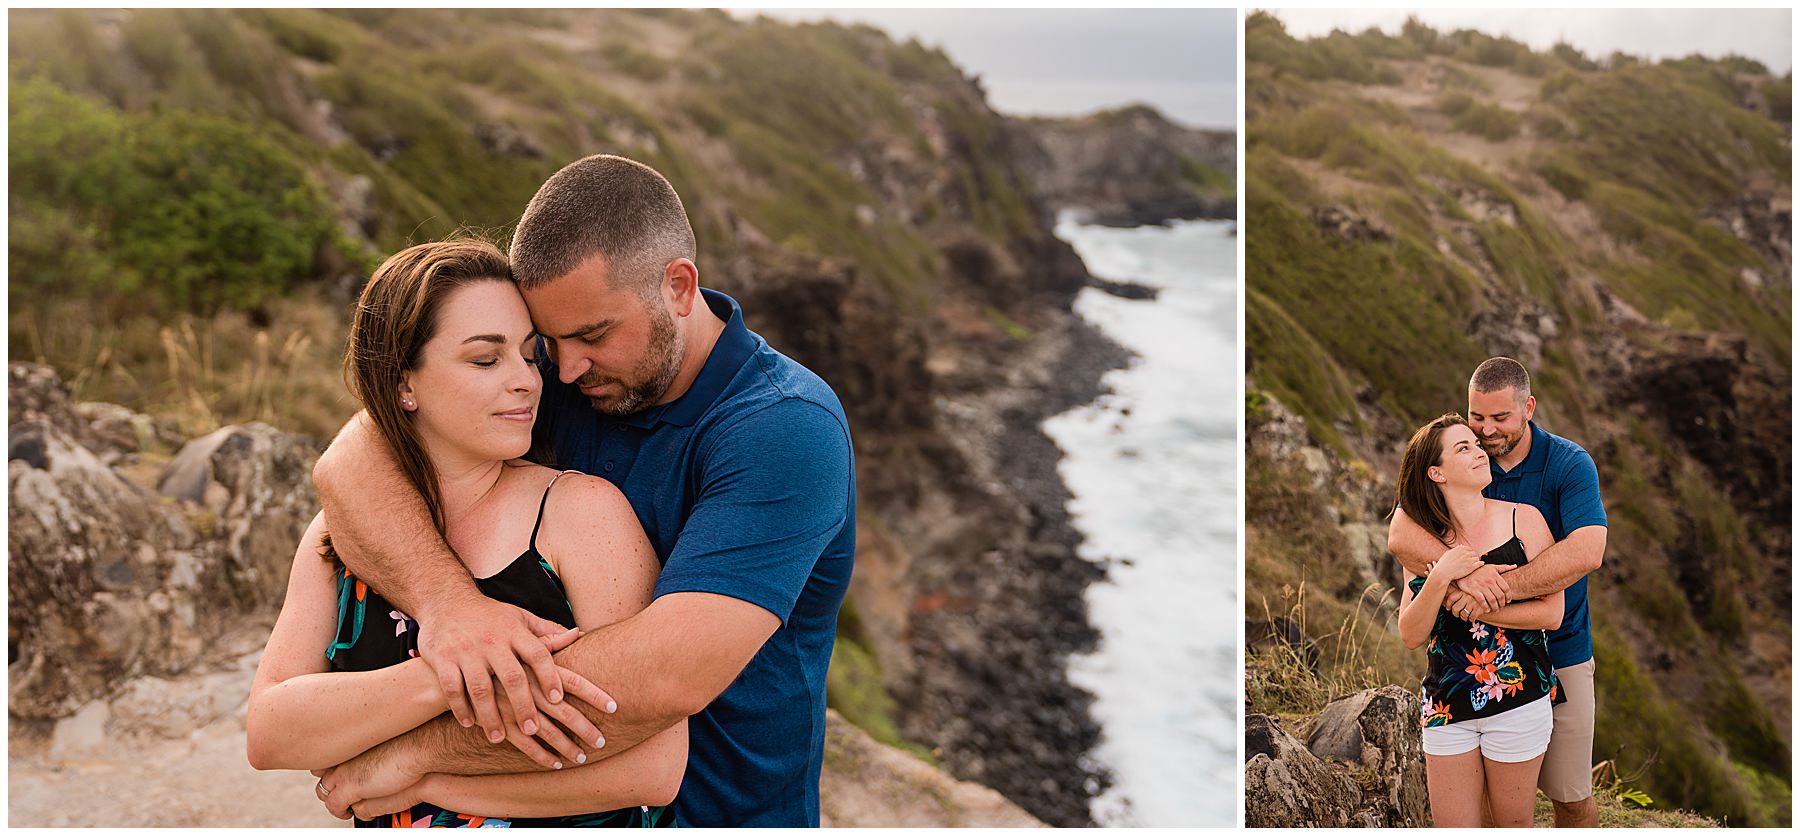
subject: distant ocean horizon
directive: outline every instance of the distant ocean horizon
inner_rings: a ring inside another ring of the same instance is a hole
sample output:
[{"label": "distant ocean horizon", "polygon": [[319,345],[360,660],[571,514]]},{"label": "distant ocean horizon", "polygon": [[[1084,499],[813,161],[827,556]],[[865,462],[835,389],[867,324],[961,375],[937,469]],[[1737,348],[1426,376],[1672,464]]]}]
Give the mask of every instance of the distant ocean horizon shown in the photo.
[{"label": "distant ocean horizon", "polygon": [[1102,741],[1089,756],[1113,775],[1114,785],[1092,802],[1094,821],[1105,826],[1234,826],[1237,808],[1239,684],[1237,670],[1237,428],[1240,417],[1235,223],[1203,221],[1127,229],[1080,225],[1065,213],[1055,233],[1074,247],[1094,276],[1157,288],[1156,300],[1128,300],[1087,287],[1074,304],[1077,314],[1138,355],[1130,365],[1105,376],[1109,395],[1045,421],[1044,429],[1066,454],[1059,469],[1073,496],[1069,508],[1074,525],[1085,537],[1080,556],[1108,568],[1108,578],[1088,588],[1090,619],[1102,637],[1096,652],[1071,659],[1070,679],[1097,696],[1092,712],[1102,729]]}]

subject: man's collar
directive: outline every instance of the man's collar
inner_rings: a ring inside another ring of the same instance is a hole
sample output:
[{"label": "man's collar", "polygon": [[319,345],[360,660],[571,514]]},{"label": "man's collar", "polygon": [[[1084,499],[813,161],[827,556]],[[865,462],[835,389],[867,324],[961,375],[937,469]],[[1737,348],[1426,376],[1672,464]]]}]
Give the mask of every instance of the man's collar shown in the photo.
[{"label": "man's collar", "polygon": [[1497,461],[1492,462],[1493,469],[1504,475],[1518,474],[1543,471],[1547,466],[1549,444],[1546,432],[1537,427],[1534,421],[1528,421],[1530,446],[1526,458],[1511,470],[1502,470]]},{"label": "man's collar", "polygon": [[615,418],[620,423],[647,429],[659,422],[682,426],[692,426],[713,404],[756,349],[756,339],[744,325],[740,306],[734,299],[720,292],[701,288],[702,298],[712,312],[727,324],[712,348],[703,367],[686,392],[674,401]]},{"label": "man's collar", "polygon": [[1526,422],[1525,425],[1531,429],[1532,447],[1526,451],[1525,460],[1511,470],[1499,467],[1499,459],[1489,459],[1489,464],[1499,476],[1514,476],[1514,474],[1534,474],[1550,463],[1550,434],[1537,428],[1537,422]]},{"label": "man's collar", "polygon": [[1520,465],[1519,469],[1524,472],[1537,472],[1546,470],[1550,444],[1548,440],[1548,434],[1537,426],[1534,421],[1529,421],[1528,425],[1530,429],[1531,446],[1526,458]]}]

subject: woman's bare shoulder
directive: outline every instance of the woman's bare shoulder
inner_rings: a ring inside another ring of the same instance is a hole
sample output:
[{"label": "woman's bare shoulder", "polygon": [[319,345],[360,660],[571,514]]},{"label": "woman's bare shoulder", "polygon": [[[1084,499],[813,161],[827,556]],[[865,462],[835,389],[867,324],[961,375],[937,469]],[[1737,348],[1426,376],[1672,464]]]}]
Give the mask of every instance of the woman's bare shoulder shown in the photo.
[{"label": "woman's bare shoulder", "polygon": [[1517,536],[1529,546],[1527,550],[1529,557],[1535,557],[1537,553],[1551,545],[1553,539],[1549,530],[1547,522],[1539,509],[1532,505],[1524,503],[1507,503],[1512,506]]},{"label": "woman's bare shoulder", "polygon": [[540,549],[561,572],[563,567],[558,561],[579,560],[592,566],[632,557],[628,544],[644,541],[641,525],[629,501],[615,485],[604,479],[577,472],[567,472],[558,477],[550,491],[539,539]]}]

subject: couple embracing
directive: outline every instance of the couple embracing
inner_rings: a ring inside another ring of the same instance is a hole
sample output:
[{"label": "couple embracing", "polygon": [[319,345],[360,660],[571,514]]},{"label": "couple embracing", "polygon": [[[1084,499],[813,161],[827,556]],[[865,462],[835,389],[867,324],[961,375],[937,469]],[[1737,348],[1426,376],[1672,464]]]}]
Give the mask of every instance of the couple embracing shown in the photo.
[{"label": "couple embracing", "polygon": [[827,384],[747,330],[735,300],[699,286],[694,235],[676,190],[654,169],[617,156],[577,160],[547,180],[524,211],[508,253],[470,239],[418,245],[391,256],[371,277],[354,312],[344,374],[362,407],[321,458],[313,473],[324,507],[297,548],[286,599],[255,678],[246,729],[249,757],[256,768],[312,770],[316,794],[333,814],[365,826],[818,826],[827,667],[854,560],[855,486],[850,432],[840,403]]},{"label": "couple embracing", "polygon": [[1388,548],[1404,566],[1407,581],[1400,606],[1399,631],[1408,647],[1426,646],[1429,666],[1421,687],[1423,740],[1433,821],[1440,827],[1531,826],[1537,788],[1552,800],[1558,827],[1597,827],[1590,773],[1594,724],[1594,668],[1586,576],[1603,561],[1607,529],[1595,465],[1584,448],[1537,427],[1528,371],[1514,359],[1496,356],[1480,364],[1468,382],[1468,418],[1449,413],[1416,430],[1402,458]]}]

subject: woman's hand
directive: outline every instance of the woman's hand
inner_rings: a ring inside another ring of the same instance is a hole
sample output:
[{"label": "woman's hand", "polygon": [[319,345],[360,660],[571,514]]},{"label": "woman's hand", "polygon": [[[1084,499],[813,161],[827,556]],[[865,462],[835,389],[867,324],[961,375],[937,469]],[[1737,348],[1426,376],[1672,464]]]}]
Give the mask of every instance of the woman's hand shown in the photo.
[{"label": "woman's hand", "polygon": [[1484,565],[1481,556],[1465,545],[1457,545],[1446,550],[1433,564],[1428,577],[1439,578],[1443,581],[1454,581],[1466,576]]}]

